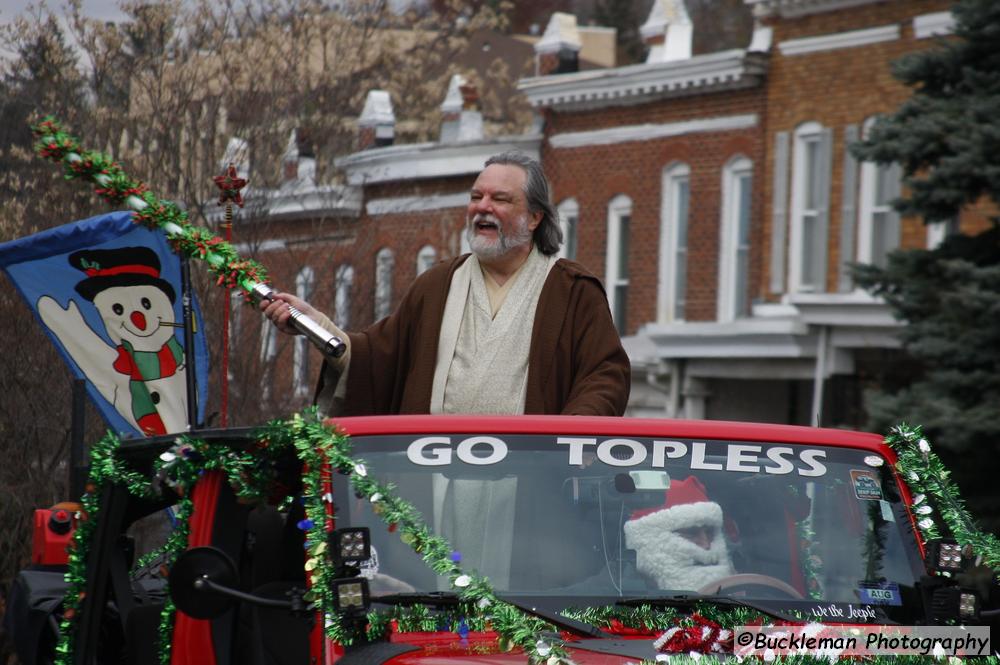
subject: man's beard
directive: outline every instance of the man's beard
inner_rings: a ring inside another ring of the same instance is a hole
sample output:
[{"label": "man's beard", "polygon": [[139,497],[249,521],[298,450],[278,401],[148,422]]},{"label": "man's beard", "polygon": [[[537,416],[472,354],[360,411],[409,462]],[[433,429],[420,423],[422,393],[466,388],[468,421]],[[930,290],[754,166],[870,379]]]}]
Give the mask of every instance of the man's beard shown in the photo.
[{"label": "man's beard", "polygon": [[[466,233],[471,251],[480,259],[497,259],[506,255],[512,250],[524,246],[532,241],[532,232],[528,227],[528,218],[526,214],[515,220],[511,235],[505,235],[500,222],[496,217],[490,214],[479,213],[467,219]],[[475,225],[480,222],[488,222],[494,224],[497,232],[497,239],[490,239],[477,234]]]},{"label": "man's beard", "polygon": [[631,543],[636,551],[636,566],[639,572],[655,581],[657,588],[664,590],[698,590],[714,581],[730,576],[734,573],[724,538],[721,534],[716,537],[709,549],[705,549],[674,532],[659,533],[656,542]]}]

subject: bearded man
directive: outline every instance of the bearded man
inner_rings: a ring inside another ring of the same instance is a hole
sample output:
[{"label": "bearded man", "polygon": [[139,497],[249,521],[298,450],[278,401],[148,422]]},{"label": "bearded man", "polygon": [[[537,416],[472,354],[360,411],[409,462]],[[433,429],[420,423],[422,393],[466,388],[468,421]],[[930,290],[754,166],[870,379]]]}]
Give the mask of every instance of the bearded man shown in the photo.
[{"label": "bearded man", "polygon": [[281,331],[291,333],[289,303],[347,342],[348,350],[339,361],[325,360],[315,402],[327,416],[414,413],[623,415],[629,396],[630,366],[617,334],[600,281],[580,265],[556,256],[562,237],[541,164],[519,153],[506,153],[490,158],[472,186],[465,230],[473,253],[440,263],[418,276],[394,312],[361,332],[342,333],[328,318],[297,297],[282,293],[260,307]]},{"label": "bearded man", "polygon": [[699,590],[711,583],[730,576],[735,573],[723,532],[723,513],[719,504],[709,500],[703,485],[696,477],[690,476],[683,481],[672,482],[663,505],[650,509],[635,511],[624,525],[625,545],[636,552],[636,570],[655,584],[656,588],[666,590]]}]

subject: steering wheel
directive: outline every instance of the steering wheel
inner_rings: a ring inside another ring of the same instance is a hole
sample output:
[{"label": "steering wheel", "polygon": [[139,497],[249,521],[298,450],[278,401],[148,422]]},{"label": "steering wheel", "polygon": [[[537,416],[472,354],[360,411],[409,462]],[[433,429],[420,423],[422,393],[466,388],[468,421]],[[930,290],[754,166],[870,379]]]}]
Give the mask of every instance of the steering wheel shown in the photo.
[{"label": "steering wheel", "polygon": [[743,588],[763,587],[780,592],[785,596],[798,600],[804,599],[803,595],[796,589],[789,584],[777,578],[767,575],[752,573],[736,574],[721,578],[703,586],[698,592],[702,594],[713,595],[720,594]]}]

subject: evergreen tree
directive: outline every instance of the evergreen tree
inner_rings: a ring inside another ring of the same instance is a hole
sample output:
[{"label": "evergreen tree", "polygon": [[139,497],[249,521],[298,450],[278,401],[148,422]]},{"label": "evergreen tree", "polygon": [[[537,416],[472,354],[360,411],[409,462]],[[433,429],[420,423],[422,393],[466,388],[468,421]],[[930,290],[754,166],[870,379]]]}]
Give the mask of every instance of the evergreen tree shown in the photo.
[{"label": "evergreen tree", "polygon": [[[884,386],[867,394],[866,404],[875,432],[901,421],[922,424],[930,439],[943,446],[942,455],[953,468],[975,514],[988,518],[987,527],[1000,528],[1000,499],[992,486],[998,469],[996,452],[1000,434],[1000,269],[1000,220],[993,218],[991,227],[974,237],[954,235],[934,250],[898,251],[890,256],[887,267],[855,266],[856,283],[885,298],[897,317],[907,323],[901,333],[904,350],[917,364],[918,376],[906,386]],[[903,166],[907,195],[895,203],[901,213],[921,216],[926,223],[956,219],[963,207],[988,200],[1000,202],[1000,49],[1000,4],[992,0],[959,0],[952,9],[956,20],[955,37],[944,39],[936,48],[906,57],[896,66],[895,75],[915,92],[893,115],[878,120],[867,140],[853,148],[859,158],[884,163],[896,162]]]},{"label": "evergreen tree", "polygon": [[898,205],[900,212],[922,216],[928,222],[952,219],[964,204],[975,202],[983,195],[1000,202],[1000,124],[997,117],[1000,101],[1000,6],[995,0],[958,0],[952,10],[956,21],[955,38],[944,39],[936,48],[912,54],[897,63],[894,73],[899,80],[914,89],[914,93],[895,113],[875,123],[867,141],[856,148],[856,154],[863,159],[884,163],[896,162],[903,166],[909,196]]}]

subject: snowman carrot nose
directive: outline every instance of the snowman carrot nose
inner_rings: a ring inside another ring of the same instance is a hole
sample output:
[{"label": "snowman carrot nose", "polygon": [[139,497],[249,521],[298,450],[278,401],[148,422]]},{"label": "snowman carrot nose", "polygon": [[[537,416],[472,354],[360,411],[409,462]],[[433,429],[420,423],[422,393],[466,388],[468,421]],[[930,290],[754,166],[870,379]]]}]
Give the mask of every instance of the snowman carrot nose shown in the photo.
[{"label": "snowman carrot nose", "polygon": [[130,316],[130,319],[134,326],[140,330],[145,330],[146,326],[146,318],[142,313],[137,311],[133,311]]}]

